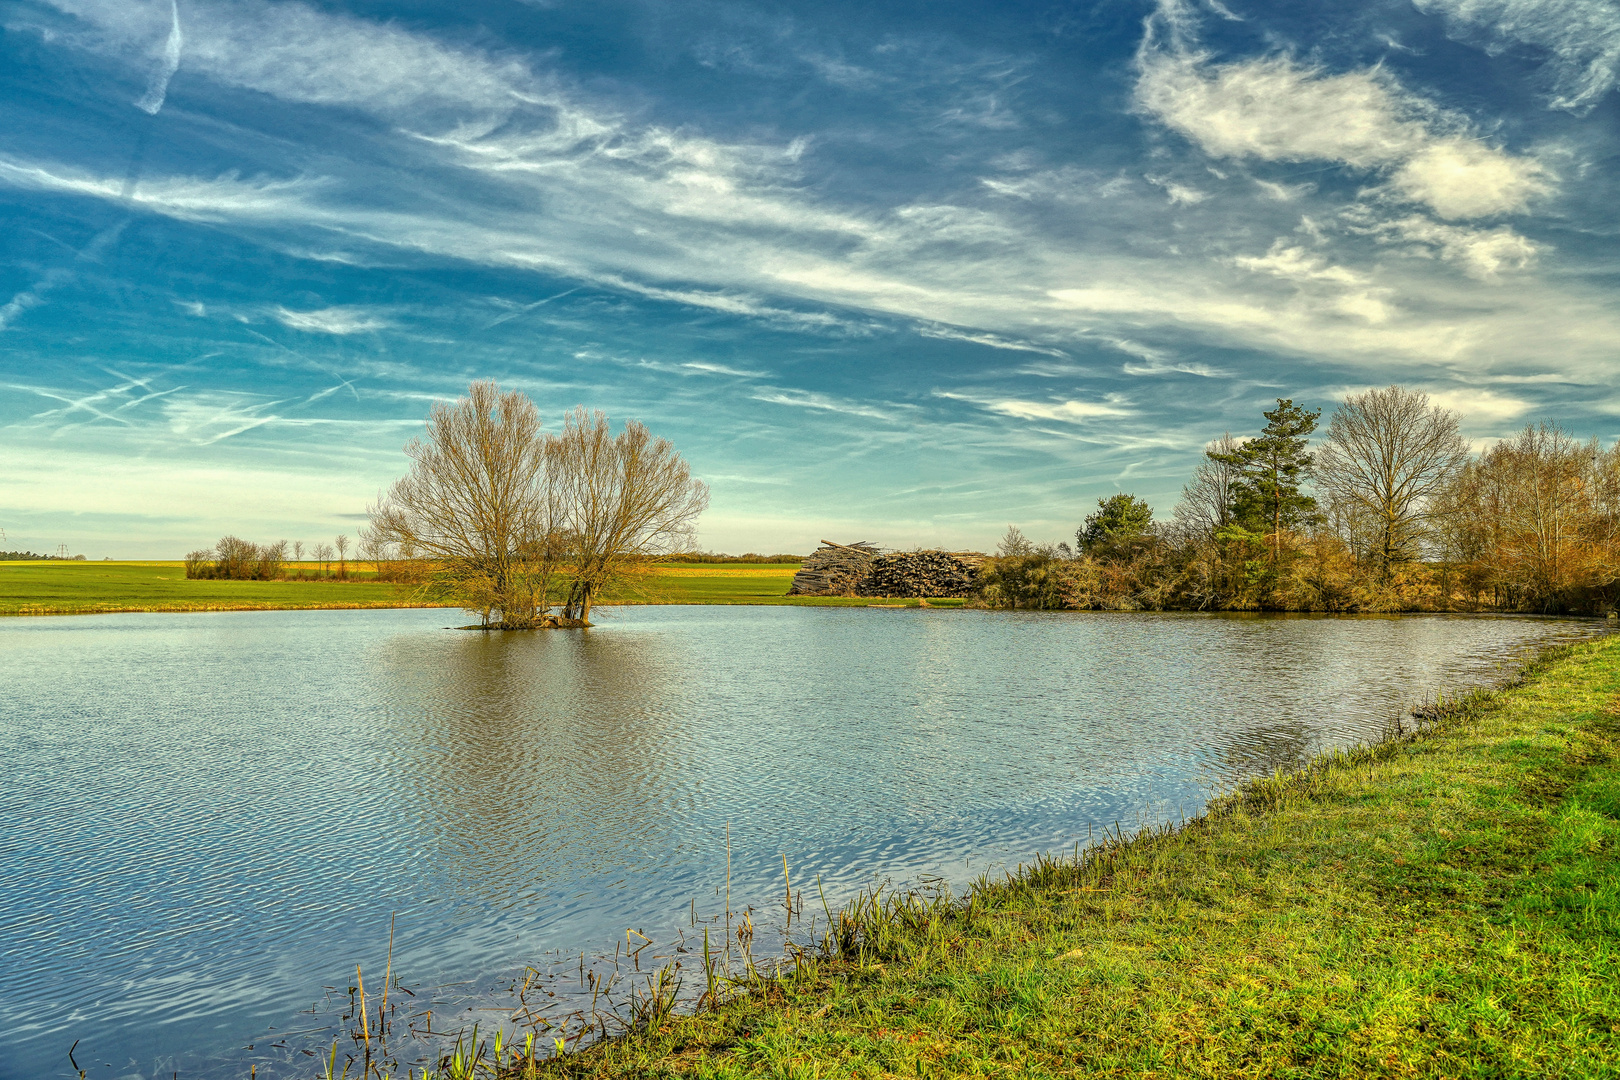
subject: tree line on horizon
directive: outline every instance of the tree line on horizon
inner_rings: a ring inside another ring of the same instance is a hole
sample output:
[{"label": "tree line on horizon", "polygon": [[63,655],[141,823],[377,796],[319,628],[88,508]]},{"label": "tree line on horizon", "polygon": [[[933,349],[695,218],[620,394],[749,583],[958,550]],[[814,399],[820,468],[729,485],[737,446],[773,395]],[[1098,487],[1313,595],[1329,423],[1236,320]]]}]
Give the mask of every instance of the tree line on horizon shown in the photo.
[{"label": "tree line on horizon", "polygon": [[1209,443],[1171,518],[1158,521],[1148,503],[1127,492],[1101,499],[1069,544],[1035,544],[1011,526],[980,580],[983,596],[991,606],[1026,608],[1328,611],[1332,612],[1471,611],[1599,612],[1612,607],[1620,575],[1620,447],[1576,439],[1556,423],[1538,423],[1476,455],[1460,433],[1460,414],[1434,405],[1422,392],[1394,386],[1350,396],[1336,409],[1314,447],[1320,414],[1280,397],[1257,436],[1235,437],[1229,433]]},{"label": "tree line on horizon", "polygon": [[[303,570],[305,543],[282,540],[259,545],[229,534],[211,548],[192,550],[183,559],[187,579],[242,580],[275,581],[295,577],[299,580],[349,580],[348,549],[351,542],[347,535],[339,534],[333,544],[318,543],[309,547],[310,561],[320,564],[320,571]],[[369,545],[363,538],[357,550],[358,562],[373,562],[376,578],[380,580],[407,580],[408,574],[388,561],[387,552]],[[330,565],[334,562],[339,564],[335,572]]]}]

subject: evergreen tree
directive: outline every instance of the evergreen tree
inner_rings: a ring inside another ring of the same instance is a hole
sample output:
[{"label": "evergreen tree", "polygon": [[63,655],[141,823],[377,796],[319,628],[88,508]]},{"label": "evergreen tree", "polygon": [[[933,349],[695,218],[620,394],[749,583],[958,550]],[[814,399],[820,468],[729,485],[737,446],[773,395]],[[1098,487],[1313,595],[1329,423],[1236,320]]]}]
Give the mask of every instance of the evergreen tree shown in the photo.
[{"label": "evergreen tree", "polygon": [[1098,511],[1088,516],[1076,536],[1079,547],[1089,552],[1099,548],[1139,537],[1147,533],[1151,528],[1153,511],[1146,502],[1128,493],[1119,493],[1098,501]]},{"label": "evergreen tree", "polygon": [[1308,477],[1314,458],[1307,450],[1308,437],[1315,429],[1321,410],[1307,410],[1294,404],[1292,399],[1277,399],[1277,408],[1262,413],[1268,422],[1262,433],[1228,452],[1210,451],[1208,455],[1213,462],[1232,467],[1239,475],[1233,490],[1232,517],[1253,531],[1272,534],[1272,560],[1276,563],[1280,552],[1280,534],[1284,528],[1292,528],[1310,519],[1316,512],[1316,499],[1301,492],[1301,486]]}]

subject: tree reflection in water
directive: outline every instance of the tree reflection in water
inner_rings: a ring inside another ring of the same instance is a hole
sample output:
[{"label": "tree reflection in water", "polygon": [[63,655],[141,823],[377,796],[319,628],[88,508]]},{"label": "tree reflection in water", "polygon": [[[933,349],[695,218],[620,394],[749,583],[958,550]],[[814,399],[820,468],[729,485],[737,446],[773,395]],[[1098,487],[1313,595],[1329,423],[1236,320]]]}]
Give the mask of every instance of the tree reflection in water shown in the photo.
[{"label": "tree reflection in water", "polygon": [[435,638],[400,637],[379,648],[374,670],[391,728],[384,764],[405,794],[401,807],[416,816],[407,826],[437,848],[423,857],[460,897],[487,909],[522,905],[540,899],[548,883],[628,872],[654,850],[678,855],[671,823],[685,807],[683,739],[670,708],[680,698],[671,681],[680,664],[678,640],[665,637],[619,637],[587,631],[494,632]]}]

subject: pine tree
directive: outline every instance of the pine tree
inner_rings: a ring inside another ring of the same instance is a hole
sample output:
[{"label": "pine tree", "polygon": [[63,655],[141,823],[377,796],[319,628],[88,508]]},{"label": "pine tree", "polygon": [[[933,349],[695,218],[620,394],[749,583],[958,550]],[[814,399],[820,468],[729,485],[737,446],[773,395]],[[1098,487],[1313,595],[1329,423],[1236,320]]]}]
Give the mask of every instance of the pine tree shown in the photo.
[{"label": "pine tree", "polygon": [[1232,518],[1257,531],[1272,534],[1272,563],[1279,559],[1281,532],[1286,527],[1294,527],[1309,519],[1316,512],[1316,499],[1301,492],[1301,485],[1308,478],[1314,457],[1306,448],[1321,412],[1296,406],[1291,399],[1278,399],[1276,408],[1262,413],[1268,422],[1260,435],[1225,453],[1209,451],[1210,460],[1233,467],[1240,475],[1233,492]]},{"label": "pine tree", "polygon": [[1098,499],[1098,511],[1086,517],[1083,527],[1076,534],[1077,543],[1083,550],[1090,551],[1116,543],[1133,540],[1149,532],[1152,527],[1153,510],[1146,502],[1128,493],[1119,493],[1104,499]]}]

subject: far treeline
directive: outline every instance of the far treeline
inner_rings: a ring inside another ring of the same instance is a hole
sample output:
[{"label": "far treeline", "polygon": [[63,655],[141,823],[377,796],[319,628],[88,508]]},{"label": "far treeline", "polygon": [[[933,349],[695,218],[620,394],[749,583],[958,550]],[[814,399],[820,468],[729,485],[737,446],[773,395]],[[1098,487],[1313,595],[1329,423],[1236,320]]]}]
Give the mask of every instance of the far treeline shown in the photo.
[{"label": "far treeline", "polygon": [[1226,435],[1209,444],[1171,519],[1157,522],[1145,501],[1125,492],[1101,501],[1076,534],[1076,544],[1036,545],[1012,527],[981,577],[982,595],[993,606],[1035,609],[1147,609],[1359,612],[1508,610],[1550,613],[1599,613],[1614,606],[1620,574],[1620,447],[1575,439],[1556,424],[1536,424],[1474,456],[1459,431],[1459,414],[1432,405],[1424,393],[1393,386],[1349,397],[1330,417],[1325,434],[1312,446],[1321,414],[1280,398],[1257,436]]}]

